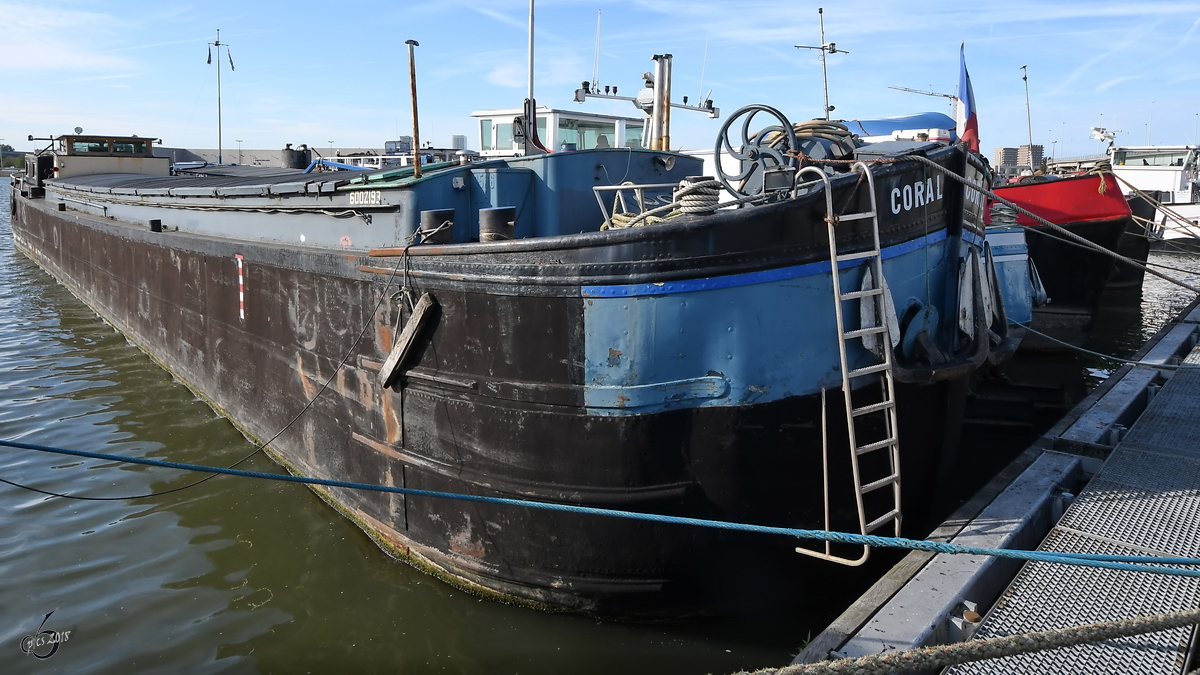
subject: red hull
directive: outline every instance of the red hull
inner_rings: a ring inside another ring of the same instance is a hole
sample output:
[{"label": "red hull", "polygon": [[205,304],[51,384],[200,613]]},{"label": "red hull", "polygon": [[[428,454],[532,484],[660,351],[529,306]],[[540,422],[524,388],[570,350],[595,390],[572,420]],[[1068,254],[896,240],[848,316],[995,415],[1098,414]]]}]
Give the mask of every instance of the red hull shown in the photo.
[{"label": "red hull", "polygon": [[[1101,192],[1101,175],[1090,174],[1056,180],[995,188],[997,194],[1042,217],[1053,223],[1062,225],[1127,217],[1131,215],[1131,210],[1116,180],[1111,176],[1103,176],[1105,190]],[[1018,224],[1030,226],[1039,225],[1036,221],[1022,213],[1018,215]]]}]

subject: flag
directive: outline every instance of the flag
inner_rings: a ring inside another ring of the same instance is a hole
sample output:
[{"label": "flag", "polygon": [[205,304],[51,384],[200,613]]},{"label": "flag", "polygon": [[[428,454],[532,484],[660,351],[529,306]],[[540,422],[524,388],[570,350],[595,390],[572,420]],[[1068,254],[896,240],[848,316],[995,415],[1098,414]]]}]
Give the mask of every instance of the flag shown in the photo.
[{"label": "flag", "polygon": [[208,50],[207,64],[211,64],[212,63],[211,50],[211,45],[210,47],[209,45]]},{"label": "flag", "polygon": [[231,71],[235,70],[233,61],[232,60],[231,51],[230,53],[227,47],[227,54],[230,65]]},{"label": "flag", "polygon": [[974,95],[969,75],[965,61],[965,43],[960,46],[960,59],[961,69],[958,93],[959,103],[956,116],[957,120],[957,134],[960,140],[966,143],[970,151],[979,152],[979,138],[978,121]]}]

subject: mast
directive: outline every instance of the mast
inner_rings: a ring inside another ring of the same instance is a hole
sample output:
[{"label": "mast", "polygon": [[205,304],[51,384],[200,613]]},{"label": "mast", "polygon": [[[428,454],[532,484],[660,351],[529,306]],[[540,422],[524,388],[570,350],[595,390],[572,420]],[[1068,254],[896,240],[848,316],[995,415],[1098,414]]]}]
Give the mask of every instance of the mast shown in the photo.
[{"label": "mast", "polygon": [[795,48],[810,49],[821,51],[821,59],[824,95],[823,120],[829,120],[829,113],[836,108],[829,104],[826,53],[830,54],[841,53],[850,53],[845,50],[838,50],[833,42],[826,43],[823,22],[823,8],[818,8],[820,27],[821,46],[813,46],[795,45]]},{"label": "mast", "polygon": [[818,8],[820,28],[820,37],[822,49],[820,49],[823,81],[823,103],[824,119],[828,120],[830,110],[828,92],[827,64],[825,47],[825,36],[823,22],[823,8]]},{"label": "mast", "polygon": [[407,40],[410,68],[410,81],[413,115],[413,139],[414,179],[421,177],[421,162],[419,132],[417,94],[415,63],[415,47],[420,44],[415,40]]},{"label": "mast", "polygon": [[539,154],[547,152],[537,135],[536,115],[537,109],[534,93],[534,70],[535,0],[530,0],[529,5],[528,34],[528,95],[524,103],[524,111],[522,127],[523,135],[523,151],[525,155]]},{"label": "mast", "polygon": [[217,164],[223,163],[223,141],[221,75],[221,65],[220,52],[222,46],[226,47],[226,52],[230,63],[231,73],[234,69],[233,61],[228,49],[229,45],[220,41],[220,32],[217,28],[217,36],[215,42],[209,43],[208,64],[212,64],[212,51],[211,47],[216,47],[217,55],[217,93],[218,115],[218,149]]},{"label": "mast", "polygon": [[1023,65],[1021,68],[1023,72],[1023,79],[1025,88],[1027,112],[1027,122],[1029,142],[1029,156],[1032,169],[1033,157],[1033,150],[1031,118],[1031,114],[1027,74],[1027,65]]}]

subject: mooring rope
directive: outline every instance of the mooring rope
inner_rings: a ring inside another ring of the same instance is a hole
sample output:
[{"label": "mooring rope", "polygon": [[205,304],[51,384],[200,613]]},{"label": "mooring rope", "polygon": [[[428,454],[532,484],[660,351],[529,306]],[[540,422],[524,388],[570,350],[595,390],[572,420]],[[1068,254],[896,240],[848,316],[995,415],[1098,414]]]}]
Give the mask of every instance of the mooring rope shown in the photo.
[{"label": "mooring rope", "polygon": [[1054,337],[1025,325],[1010,322],[1010,325],[1017,325],[1022,327],[1028,332],[1061,345],[1088,355],[1137,367],[1173,370],[1200,368],[1200,364],[1162,364],[1126,359],[1090,350]]},{"label": "mooring rope", "polygon": [[[964,663],[1008,657],[1105,641],[1180,628],[1200,623],[1200,608],[1057,629],[918,648],[909,650],[807,664],[799,664],[776,669],[772,668],[753,671],[753,675],[885,675],[896,673],[937,672],[944,668]],[[752,675],[744,670],[737,675]]]},{"label": "mooring rope", "polygon": [[1164,219],[1164,229],[1166,226],[1165,220],[1174,220],[1177,224],[1171,229],[1181,230],[1187,233],[1190,238],[1200,238],[1195,229],[1197,224],[1187,219],[1158,200],[1152,197],[1147,193],[1137,188],[1121,177],[1114,173],[1113,176],[1136,194],[1141,197],[1161,211],[1168,217]]},{"label": "mooring rope", "polygon": [[[950,543],[850,533],[759,525],[582,506],[569,504],[418,489],[208,466],[53,447],[0,439],[0,446],[94,459],[182,470],[330,487],[401,494],[409,496],[501,505],[570,513],[783,536],[848,544],[962,555],[979,555],[1033,561],[1069,564],[1110,569],[1200,578],[1200,558],[1141,556],[1121,556],[1051,551],[1034,551],[966,546]],[[100,499],[59,493],[0,479],[4,483],[50,496],[77,499]],[[1180,565],[1186,567],[1160,567],[1156,565]]]},{"label": "mooring rope", "polygon": [[[933,168],[939,172],[1001,203],[1009,206],[1019,213],[1025,215],[1058,234],[1083,246],[1145,271],[1200,295],[1200,288],[1152,269],[1147,265],[1110,250],[1040,216],[1003,197],[975,182],[921,155],[910,154],[899,157],[881,158],[872,159],[870,163],[896,163],[904,161],[917,161]],[[849,164],[857,160],[818,159],[809,157],[798,151],[792,151],[788,154],[802,161],[810,161],[816,163]]]},{"label": "mooring rope", "polygon": [[1001,196],[964,176],[958,174],[925,157],[918,155],[905,155],[903,159],[921,162],[977,191],[1011,207],[1019,213],[1023,214],[1061,235],[1113,258],[1144,270],[1167,281],[1180,286],[1200,295],[1200,288],[1191,284],[1162,273],[1137,261],[1105,248],[1042,217]]}]

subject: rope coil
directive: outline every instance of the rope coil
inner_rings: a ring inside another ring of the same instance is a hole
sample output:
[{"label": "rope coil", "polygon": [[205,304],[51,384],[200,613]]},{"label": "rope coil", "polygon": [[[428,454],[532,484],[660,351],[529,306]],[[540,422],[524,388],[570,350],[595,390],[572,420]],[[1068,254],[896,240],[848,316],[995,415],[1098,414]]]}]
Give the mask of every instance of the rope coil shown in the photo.
[{"label": "rope coil", "polygon": [[722,185],[720,182],[709,176],[690,176],[680,181],[679,186],[673,193],[673,199],[680,205],[679,210],[682,214],[695,215],[705,215],[712,214],[717,208]]}]

